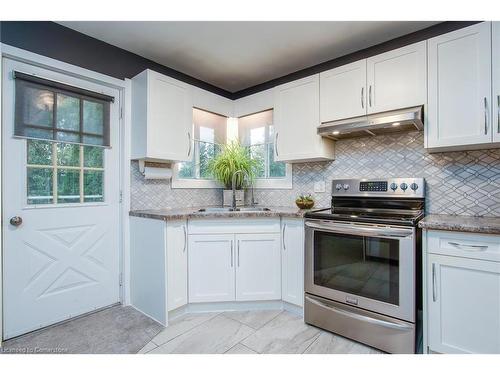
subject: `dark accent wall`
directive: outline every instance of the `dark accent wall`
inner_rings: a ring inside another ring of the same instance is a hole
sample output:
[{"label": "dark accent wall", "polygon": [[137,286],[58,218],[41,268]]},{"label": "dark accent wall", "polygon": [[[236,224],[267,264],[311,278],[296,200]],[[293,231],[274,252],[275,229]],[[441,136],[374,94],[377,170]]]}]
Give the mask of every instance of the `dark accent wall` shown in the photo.
[{"label": "dark accent wall", "polygon": [[131,78],[148,68],[176,79],[228,98],[232,98],[232,93],[190,76],[135,54],[53,22],[45,21],[0,21],[0,42],[13,46],[107,75],[120,79]]},{"label": "dark accent wall", "polygon": [[244,89],[233,93],[200,80],[130,52],[53,22],[47,21],[0,21],[0,42],[7,44],[114,77],[121,79],[130,78],[148,68],[206,90],[233,100],[246,96],[298,79],[394,49],[434,37],[442,34],[478,23],[480,21],[449,21],[438,24],[338,58]]},{"label": "dark accent wall", "polygon": [[233,93],[233,100],[243,97],[286,83],[331,69],[356,61],[363,59],[427,39],[449,32],[475,24],[481,21],[447,21],[432,26],[388,41],[329,61],[271,80]]}]

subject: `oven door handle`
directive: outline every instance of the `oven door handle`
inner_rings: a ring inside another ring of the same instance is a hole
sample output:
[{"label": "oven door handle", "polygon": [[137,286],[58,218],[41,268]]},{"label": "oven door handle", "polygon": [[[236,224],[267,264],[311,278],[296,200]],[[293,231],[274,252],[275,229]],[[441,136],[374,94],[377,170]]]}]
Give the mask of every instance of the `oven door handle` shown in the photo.
[{"label": "oven door handle", "polygon": [[322,224],[306,221],[305,225],[310,228],[328,231],[337,233],[367,236],[382,237],[405,238],[413,234],[413,230],[409,229],[389,227],[389,228],[374,227],[358,225],[357,224],[353,225],[338,224],[334,223],[328,224]]},{"label": "oven door handle", "polygon": [[321,307],[332,311],[339,314],[355,319],[377,325],[392,329],[403,330],[411,330],[413,327],[409,325],[395,323],[382,320],[363,315],[358,314],[335,307],[321,302],[306,295],[305,299],[311,303],[315,304]]}]

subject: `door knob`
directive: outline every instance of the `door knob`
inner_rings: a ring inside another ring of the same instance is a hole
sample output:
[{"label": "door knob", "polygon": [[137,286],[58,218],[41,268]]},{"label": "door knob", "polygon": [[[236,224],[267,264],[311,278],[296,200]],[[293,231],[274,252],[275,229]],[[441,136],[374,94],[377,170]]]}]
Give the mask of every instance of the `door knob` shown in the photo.
[{"label": "door knob", "polygon": [[15,216],[10,219],[10,224],[14,226],[16,226],[16,227],[21,225],[23,220],[22,219],[22,218],[18,216]]}]

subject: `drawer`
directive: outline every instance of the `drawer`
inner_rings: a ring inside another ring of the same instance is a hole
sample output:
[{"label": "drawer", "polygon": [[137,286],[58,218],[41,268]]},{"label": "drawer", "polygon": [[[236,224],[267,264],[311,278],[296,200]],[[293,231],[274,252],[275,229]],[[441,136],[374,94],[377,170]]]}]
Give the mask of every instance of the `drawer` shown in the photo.
[{"label": "drawer", "polygon": [[223,234],[256,233],[280,233],[280,218],[258,218],[254,219],[242,218],[232,218],[230,219],[195,219],[189,220],[188,229],[189,234]]},{"label": "drawer", "polygon": [[460,232],[455,232],[427,230],[427,251],[428,253],[462,257],[467,258],[484,260],[500,262],[500,236],[496,235],[480,234]]}]

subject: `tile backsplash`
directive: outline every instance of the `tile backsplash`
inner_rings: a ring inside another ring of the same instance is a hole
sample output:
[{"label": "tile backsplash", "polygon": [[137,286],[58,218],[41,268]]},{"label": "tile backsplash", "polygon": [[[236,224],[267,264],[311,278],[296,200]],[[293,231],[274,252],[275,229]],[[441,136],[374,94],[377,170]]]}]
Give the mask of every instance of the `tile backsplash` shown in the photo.
[{"label": "tile backsplash", "polygon": [[[293,165],[293,189],[283,190],[255,189],[255,199],[260,205],[277,206],[292,206],[297,195],[311,193],[316,201],[316,207],[326,207],[330,205],[331,179],[338,178],[425,177],[427,185],[426,208],[427,213],[455,214],[483,216],[500,216],[500,149],[430,154],[423,147],[423,132],[411,132],[409,133],[396,133],[391,135],[344,140],[336,142],[336,160],[329,162],[299,163]],[[132,161],[131,202],[132,209],[170,208],[221,204],[222,192],[217,189],[172,189],[169,181],[145,180],[139,171],[137,163]],[[313,193],[314,182],[324,180],[327,188],[325,193]]]}]

